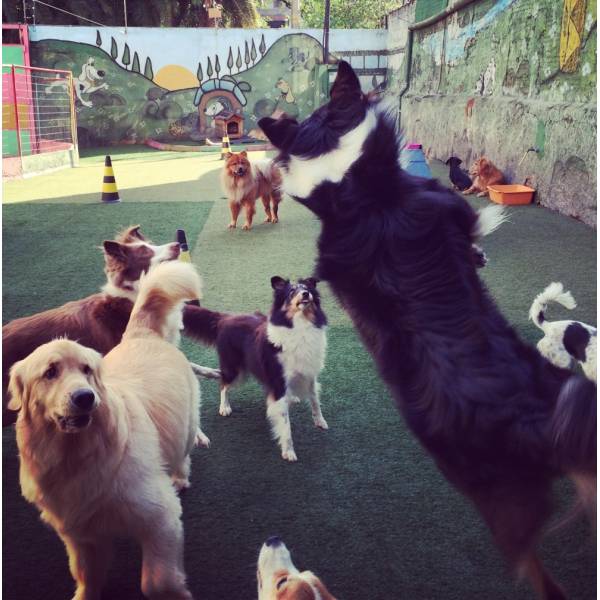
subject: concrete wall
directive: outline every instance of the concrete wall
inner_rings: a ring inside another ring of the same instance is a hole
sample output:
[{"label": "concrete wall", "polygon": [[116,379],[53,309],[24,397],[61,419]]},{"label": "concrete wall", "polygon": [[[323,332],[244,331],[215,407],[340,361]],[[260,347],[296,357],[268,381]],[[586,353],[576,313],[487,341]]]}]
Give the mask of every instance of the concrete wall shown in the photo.
[{"label": "concrete wall", "polygon": [[[243,134],[261,138],[256,122],[262,117],[284,113],[303,119],[326,100],[328,91],[328,69],[322,59],[321,30],[266,29],[262,30],[233,29],[129,28],[126,33],[122,28],[39,26],[30,29],[32,65],[73,71],[77,93],[76,106],[80,145],[91,145],[110,143],[142,143],[148,140],[163,142],[201,142],[207,137],[220,137],[214,118],[233,113],[242,117]],[[348,58],[357,67],[365,90],[383,85],[386,76],[387,30],[331,30],[330,51]]]},{"label": "concrete wall", "polygon": [[[452,155],[459,156],[468,165],[474,158],[485,154],[515,182],[530,181],[537,190],[537,202],[578,218],[591,225],[596,225],[596,3],[591,0],[479,0],[430,27],[415,31],[412,49],[410,86],[401,103],[401,123],[408,139],[421,141],[429,156],[444,160]],[[405,0],[404,5],[389,17],[389,46],[397,50],[389,58],[388,93],[395,98],[406,82],[404,76],[408,21],[413,22],[420,5],[429,0]],[[518,164],[529,147],[538,147],[539,153],[530,153]]]}]

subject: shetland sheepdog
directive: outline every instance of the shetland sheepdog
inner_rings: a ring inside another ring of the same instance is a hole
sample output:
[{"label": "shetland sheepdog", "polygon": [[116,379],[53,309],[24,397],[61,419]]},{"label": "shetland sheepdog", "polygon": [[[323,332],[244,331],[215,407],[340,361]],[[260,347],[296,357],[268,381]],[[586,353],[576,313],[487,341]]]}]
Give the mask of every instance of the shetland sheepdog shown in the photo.
[{"label": "shetland sheepdog", "polygon": [[315,426],[321,429],[329,429],[320,408],[318,376],[324,365],[326,346],[326,317],[322,309],[316,280],[312,278],[301,279],[294,283],[275,275],[270,281],[275,294],[269,317],[260,313],[235,315],[216,312],[190,304],[184,308],[183,319],[185,334],[215,347],[218,353],[221,373],[221,396],[219,414],[228,417],[232,412],[227,391],[241,374],[250,373],[264,386],[267,396],[267,416],[271,424],[273,435],[280,445],[282,457],[289,461],[297,461],[292,438],[289,416],[290,403],[306,398],[310,401]]},{"label": "shetland sheepdog", "polygon": [[265,541],[260,550],[257,567],[258,600],[336,600],[321,581],[312,571],[299,571],[292,561],[290,552],[283,541],[278,536],[271,536]]},{"label": "shetland sheepdog", "polygon": [[281,180],[279,171],[270,158],[252,162],[247,158],[247,151],[239,153],[227,153],[221,176],[222,188],[228,199],[231,213],[231,220],[227,228],[236,228],[239,214],[243,207],[245,211],[245,222],[243,226],[244,231],[251,229],[255,210],[256,198],[261,197],[266,215],[265,223],[278,223],[278,207],[281,200],[281,194],[280,190]]},{"label": "shetland sheepdog", "polygon": [[360,332],[410,429],[434,458],[443,475],[475,504],[513,568],[528,577],[542,599],[564,599],[565,595],[536,556],[535,545],[551,511],[551,482],[562,475],[571,475],[589,489],[596,484],[596,386],[590,381],[552,365],[533,348],[522,342],[495,305],[477,273],[472,246],[482,227],[479,216],[463,198],[434,181],[411,176],[399,166],[399,137],[394,116],[365,96],[350,64],[341,61],[329,101],[304,121],[263,118],[258,124],[280,152],[276,160],[282,173],[283,190],[316,214],[322,222],[315,275],[328,282]]},{"label": "shetland sheepdog", "polygon": [[122,341],[105,356],[72,340],[60,339],[41,345],[26,358],[14,364],[10,373],[11,409],[20,411],[16,427],[20,461],[20,482],[23,496],[40,510],[42,520],[54,529],[65,545],[76,586],[75,598],[99,598],[109,567],[113,538],[132,537],[143,547],[141,587],[145,597],[192,600],[183,572],[183,532],[180,501],[176,492],[189,487],[190,453],[195,444],[208,445],[209,441],[199,426],[200,391],[195,375],[185,356],[169,340],[176,336],[183,301],[198,297],[201,280],[191,264],[171,262],[159,265],[143,279]]}]

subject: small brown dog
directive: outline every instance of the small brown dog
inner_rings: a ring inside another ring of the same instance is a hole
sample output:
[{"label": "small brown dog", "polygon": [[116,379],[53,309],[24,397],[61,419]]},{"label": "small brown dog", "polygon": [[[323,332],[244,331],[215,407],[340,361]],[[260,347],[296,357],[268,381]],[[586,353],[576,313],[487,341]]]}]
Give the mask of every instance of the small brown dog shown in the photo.
[{"label": "small brown dog", "polygon": [[469,172],[473,179],[472,185],[462,193],[469,195],[476,192],[478,197],[483,197],[488,195],[488,185],[500,184],[504,182],[504,177],[502,173],[490,160],[485,157],[480,157],[470,167]]},{"label": "small brown dog", "polygon": [[242,206],[245,210],[246,219],[243,230],[251,230],[254,213],[256,198],[261,197],[266,215],[265,222],[278,223],[278,206],[281,201],[281,174],[271,159],[250,162],[247,156],[247,151],[239,153],[227,153],[221,177],[222,187],[228,198],[232,219],[227,228],[235,228]]}]

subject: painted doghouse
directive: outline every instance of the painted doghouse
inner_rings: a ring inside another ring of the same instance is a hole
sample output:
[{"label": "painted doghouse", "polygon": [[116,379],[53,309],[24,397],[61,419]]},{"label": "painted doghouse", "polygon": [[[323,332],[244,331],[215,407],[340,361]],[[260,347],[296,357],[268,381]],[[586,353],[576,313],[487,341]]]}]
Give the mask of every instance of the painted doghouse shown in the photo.
[{"label": "painted doghouse", "polygon": [[221,137],[226,133],[230,139],[236,139],[243,136],[244,119],[243,119],[242,115],[228,111],[224,111],[214,117],[214,125],[218,136]]}]

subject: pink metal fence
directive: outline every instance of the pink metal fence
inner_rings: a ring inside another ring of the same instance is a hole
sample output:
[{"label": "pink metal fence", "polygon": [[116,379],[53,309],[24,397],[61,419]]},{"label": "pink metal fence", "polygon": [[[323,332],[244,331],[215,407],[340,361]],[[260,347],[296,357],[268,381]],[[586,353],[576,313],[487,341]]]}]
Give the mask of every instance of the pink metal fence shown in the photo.
[{"label": "pink metal fence", "polygon": [[2,72],[2,155],[7,168],[3,168],[3,175],[17,175],[22,169],[23,157],[50,152],[73,149],[76,144],[76,120],[73,97],[73,83],[71,71],[53,70],[15,65],[2,65]]}]

